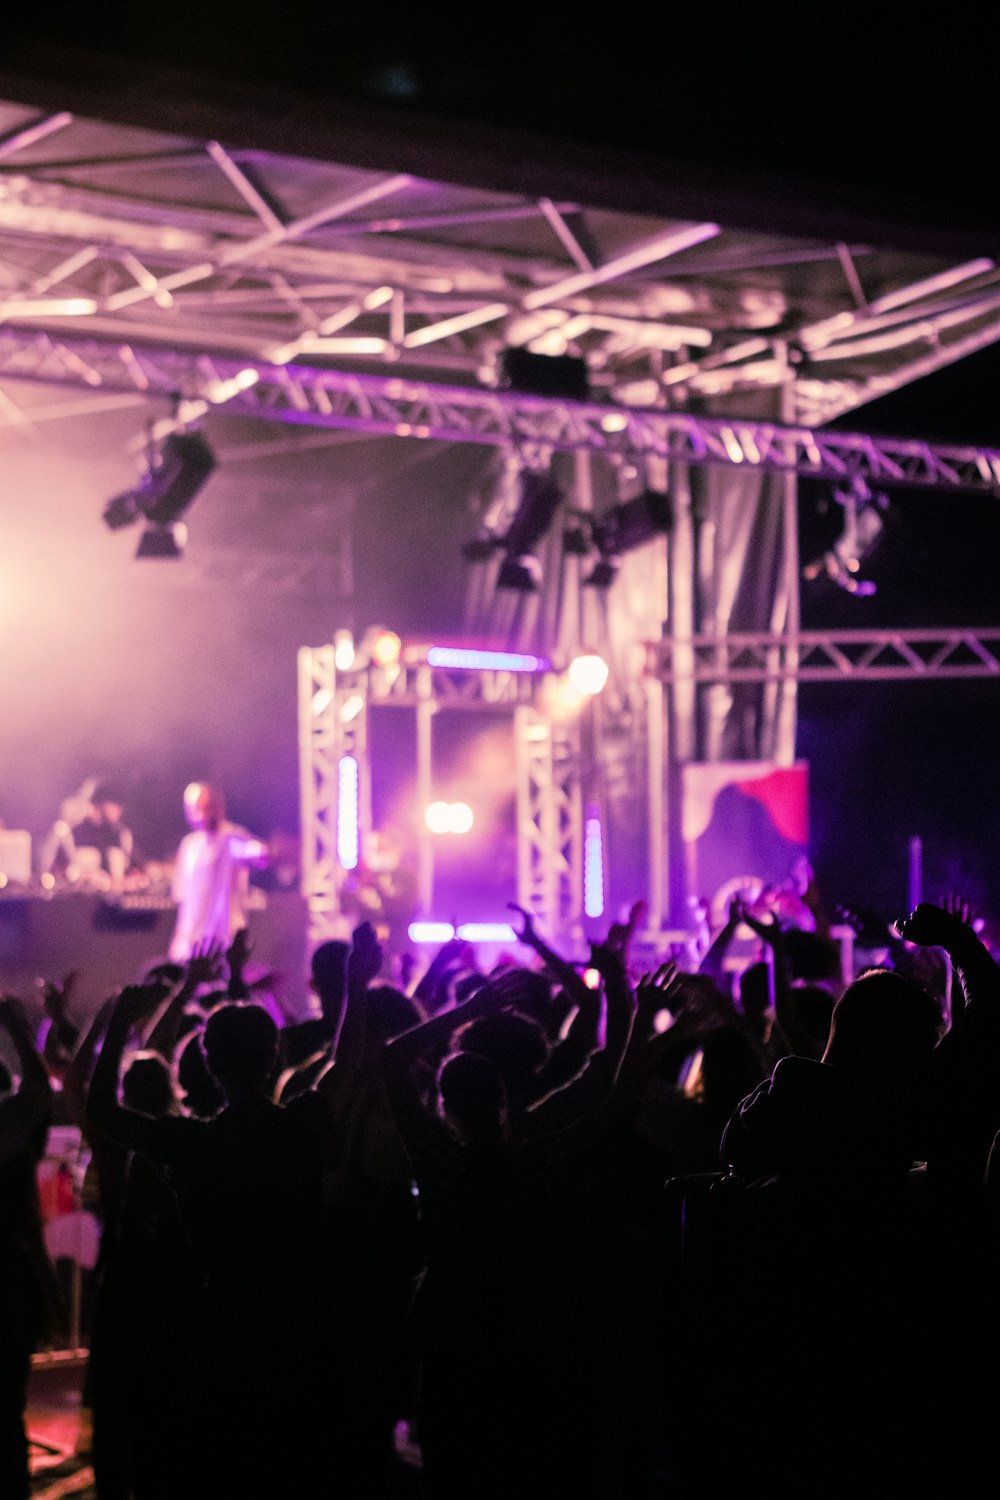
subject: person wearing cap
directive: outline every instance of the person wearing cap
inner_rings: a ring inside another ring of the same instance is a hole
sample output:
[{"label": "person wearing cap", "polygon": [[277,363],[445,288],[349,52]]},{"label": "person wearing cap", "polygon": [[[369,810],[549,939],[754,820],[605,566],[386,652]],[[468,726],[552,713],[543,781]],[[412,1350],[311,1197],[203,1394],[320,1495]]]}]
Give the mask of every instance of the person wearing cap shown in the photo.
[{"label": "person wearing cap", "polygon": [[184,812],[191,831],[182,838],[175,857],[171,892],[177,905],[175,928],[169,949],[170,960],[184,963],[206,942],[219,944],[228,951],[237,932],[245,928],[250,869],[266,867],[269,855],[267,845],[244,828],[228,820],[223,792],[207,782],[191,782],[184,792]]}]

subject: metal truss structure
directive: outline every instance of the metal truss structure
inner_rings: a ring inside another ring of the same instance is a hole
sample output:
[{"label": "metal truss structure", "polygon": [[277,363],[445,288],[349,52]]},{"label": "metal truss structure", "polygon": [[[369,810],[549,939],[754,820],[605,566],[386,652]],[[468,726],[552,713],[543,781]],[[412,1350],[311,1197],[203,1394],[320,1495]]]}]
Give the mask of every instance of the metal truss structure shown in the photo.
[{"label": "metal truss structure", "polygon": [[861,478],[873,484],[985,493],[1000,493],[1000,450],[794,427],[768,422],[633,410],[484,389],[453,387],[382,376],[348,374],[296,365],[269,366],[39,334],[30,338],[0,331],[0,375],[74,384],[89,376],[90,386],[162,397],[176,405],[176,417],[162,423],[198,421],[219,404],[240,415],[294,424],[349,429],[375,436],[394,436],[509,447],[521,453],[582,452],[615,460],[652,458],[698,465],[727,465],[834,481]]},{"label": "metal truss structure", "polygon": [[1000,630],[958,627],[947,629],[801,631],[794,635],[776,636],[759,633],[731,633],[722,639],[701,635],[686,641],[668,637],[650,648],[649,670],[664,682],[688,681],[700,684],[795,680],[799,682],[927,680],[974,678],[1000,679]]},{"label": "metal truss structure", "polygon": [[[580,743],[577,720],[557,718],[535,706],[547,673],[448,669],[421,662],[337,669],[334,645],[300,649],[298,663],[299,738],[302,847],[302,888],[307,902],[310,944],[350,935],[341,900],[349,873],[338,857],[339,769],[343,757],[352,757],[358,768],[358,826],[361,839],[372,829],[371,767],[368,753],[369,707],[378,703],[414,709],[416,716],[418,801],[428,803],[432,774],[432,720],[439,708],[493,710],[511,716],[514,728],[517,823],[517,900],[536,915],[543,929],[572,943],[577,941],[582,889],[582,833]],[[419,837],[419,897],[424,917],[433,915],[433,846],[430,834],[421,826]]]},{"label": "metal truss structure", "polygon": [[[108,380],[107,363],[65,342],[47,363],[34,352],[37,333],[101,341],[126,365],[135,362],[136,389],[145,389],[141,348],[153,346],[182,358],[231,360],[250,367],[301,365],[487,389],[501,384],[504,351],[512,347],[580,362],[595,403],[625,410],[675,412],[781,390],[788,422],[813,429],[1000,339],[1000,268],[986,256],[956,264],[945,255],[744,229],[737,223],[675,219],[574,200],[553,180],[550,193],[516,193],[422,177],[409,169],[406,139],[392,153],[403,170],[381,171],[352,161],[289,155],[263,144],[239,145],[205,135],[138,128],[111,98],[101,119],[15,100],[0,103],[0,320],[8,346],[0,375],[0,422],[30,418],[30,403],[5,385],[14,375],[73,383],[95,395]],[[290,405],[302,387],[294,376],[286,393]],[[21,369],[10,347],[21,343]]]},{"label": "metal truss structure", "polygon": [[[242,440],[271,423],[508,448],[527,465],[557,452],[673,467],[721,465],[739,471],[917,488],[951,495],[1000,493],[1000,451],[829,431],[829,422],[1000,340],[1000,266],[987,256],[966,260],[893,246],[799,237],[578,201],[554,181],[547,192],[518,193],[420,176],[408,168],[406,140],[397,143],[398,169],[287,153],[191,130],[148,130],[114,112],[95,119],[17,99],[0,103],[0,431],[36,434],[40,424],[131,404],[156,417],[153,436],[179,424],[239,425]],[[314,937],[336,924],[341,876],[336,855],[336,768],[345,753],[359,761],[359,815],[370,824],[366,704],[391,701],[416,707],[421,776],[429,776],[430,724],[437,705],[488,704],[513,715],[519,755],[520,896],[557,928],[579,910],[580,758],[571,733],[539,714],[532,679],[403,667],[394,675],[337,673],[330,647],[304,649],[299,666],[304,872]],[[999,660],[991,631],[802,633],[795,625],[781,634],[710,639],[678,631],[653,647],[647,694],[652,911],[664,911],[661,859],[671,820],[663,785],[671,753],[663,690],[683,685],[996,675]],[[570,361],[585,377],[588,400],[510,390],[504,360],[510,349]],[[430,889],[431,854],[421,851],[421,892]],[[361,711],[344,719],[346,698],[361,696]],[[780,424],[745,413],[783,412]]]}]

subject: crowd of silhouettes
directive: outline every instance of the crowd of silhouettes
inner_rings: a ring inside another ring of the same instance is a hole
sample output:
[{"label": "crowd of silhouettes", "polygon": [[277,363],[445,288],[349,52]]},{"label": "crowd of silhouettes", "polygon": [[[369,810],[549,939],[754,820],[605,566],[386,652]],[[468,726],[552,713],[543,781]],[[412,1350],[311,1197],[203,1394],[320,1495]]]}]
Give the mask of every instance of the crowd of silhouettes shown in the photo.
[{"label": "crowd of silhouettes", "polygon": [[991,1451],[990,1401],[1000,1223],[1000,967],[961,900],[924,903],[886,927],[885,945],[859,973],[848,970],[813,882],[796,917],[739,893],[699,951],[637,955],[645,908],[640,901],[576,962],[553,949],[528,910],[511,905],[518,947],[484,972],[469,944],[450,940],[423,967],[412,960],[391,980],[370,924],[310,955],[311,1015],[301,1019],[264,980],[248,981],[249,940],[201,945],[184,963],[156,962],[86,1019],[74,1014],[75,975],[43,987],[40,1019],[10,996],[0,1006],[0,1384],[0,1494],[19,1500],[31,1493],[26,1408],[32,1353],[59,1345],[66,1315],[40,1218],[37,1172],[53,1122],[78,1125],[89,1160],[87,1195],[101,1228],[84,1387],[98,1500],[330,1492],[447,1500],[618,1493],[636,1500],[761,1481],[773,1492],[971,1482]]}]

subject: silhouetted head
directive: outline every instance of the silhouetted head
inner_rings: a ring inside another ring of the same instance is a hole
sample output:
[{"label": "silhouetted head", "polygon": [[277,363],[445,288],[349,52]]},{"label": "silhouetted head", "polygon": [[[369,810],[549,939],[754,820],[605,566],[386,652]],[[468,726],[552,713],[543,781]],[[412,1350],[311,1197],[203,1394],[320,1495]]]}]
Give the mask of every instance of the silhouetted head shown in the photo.
[{"label": "silhouetted head", "polygon": [[557,1006],[554,1001],[552,984],[545,974],[523,968],[520,972],[522,980],[518,990],[516,1005],[519,1013],[533,1019],[540,1024],[547,1035],[552,1036],[567,1013],[565,1006]]},{"label": "silhouetted head", "polygon": [[537,1021],[516,1011],[502,1011],[495,1014],[479,1017],[463,1026],[456,1033],[455,1044],[462,1053],[475,1054],[489,1059],[501,1075],[508,1095],[513,1098],[530,1100],[534,1094],[537,1075],[549,1058],[550,1048],[545,1032]]},{"label": "silhouetted head", "polygon": [[279,1029],[265,1008],[257,1003],[232,1002],[220,1006],[208,1016],[203,1035],[204,1054],[209,1069],[230,1099],[237,1095],[265,1092],[277,1062],[279,1043]]},{"label": "silhouetted head", "polygon": [[506,1126],[506,1093],[500,1072],[490,1060],[477,1054],[460,1052],[445,1059],[438,1071],[437,1086],[444,1116],[462,1138],[471,1143],[490,1144],[498,1142],[503,1136]]},{"label": "silhouetted head", "polygon": [[822,1060],[857,1071],[908,1072],[926,1061],[943,1033],[944,1019],[941,1005],[928,991],[911,979],[892,970],[878,968],[865,971],[848,986],[834,1006],[829,1038]]},{"label": "silhouetted head", "polygon": [[372,1042],[380,1045],[421,1023],[427,1018],[420,1004],[395,986],[388,984],[377,984],[369,987],[366,992],[366,1016],[368,1037]]},{"label": "silhouetted head", "polygon": [[124,814],[125,800],[123,790],[110,782],[103,782],[96,787],[92,797],[92,802],[99,815],[105,822],[114,823],[120,822]]},{"label": "silhouetted head", "polygon": [[310,969],[312,985],[317,994],[321,996],[330,994],[335,997],[343,993],[346,980],[347,964],[351,949],[350,943],[338,940],[328,940],[319,944],[311,956]]},{"label": "silhouetted head", "polygon": [[225,802],[221,790],[206,782],[194,781],[187,786],[184,793],[184,809],[186,820],[192,829],[215,831],[221,823],[225,815]]},{"label": "silhouetted head", "polygon": [[799,1024],[811,1043],[808,1055],[821,1059],[829,1039],[835,996],[824,986],[817,983],[794,984],[790,987],[789,1002],[795,1010]]},{"label": "silhouetted head", "polygon": [[739,976],[738,987],[739,1008],[746,1019],[757,1028],[771,1005],[771,981],[769,965],[764,961],[758,961],[747,966]]},{"label": "silhouetted head", "polygon": [[189,1033],[186,1040],[178,1044],[176,1055],[176,1066],[178,1083],[183,1095],[183,1103],[188,1112],[200,1119],[210,1119],[226,1106],[226,1097],[218,1082],[208,1068],[202,1043],[203,1028],[193,1016],[191,1020],[194,1028]]},{"label": "silhouetted head", "polygon": [[173,1111],[176,1100],[169,1066],[159,1054],[150,1050],[135,1053],[122,1078],[122,1098],[127,1108],[156,1119]]}]

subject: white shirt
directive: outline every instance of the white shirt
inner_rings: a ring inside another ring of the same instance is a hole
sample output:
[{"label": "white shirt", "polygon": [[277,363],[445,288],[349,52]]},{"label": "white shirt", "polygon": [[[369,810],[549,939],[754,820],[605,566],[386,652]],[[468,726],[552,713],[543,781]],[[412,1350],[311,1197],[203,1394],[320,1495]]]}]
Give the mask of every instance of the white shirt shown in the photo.
[{"label": "white shirt", "polygon": [[266,846],[237,825],[223,821],[216,830],[195,829],[182,839],[178,848],[173,870],[173,897],[178,907],[175,929],[168,955],[175,962],[187,962],[195,946],[207,938],[228,949],[236,932],[246,925],[245,908],[249,885],[248,866],[266,859]]}]

